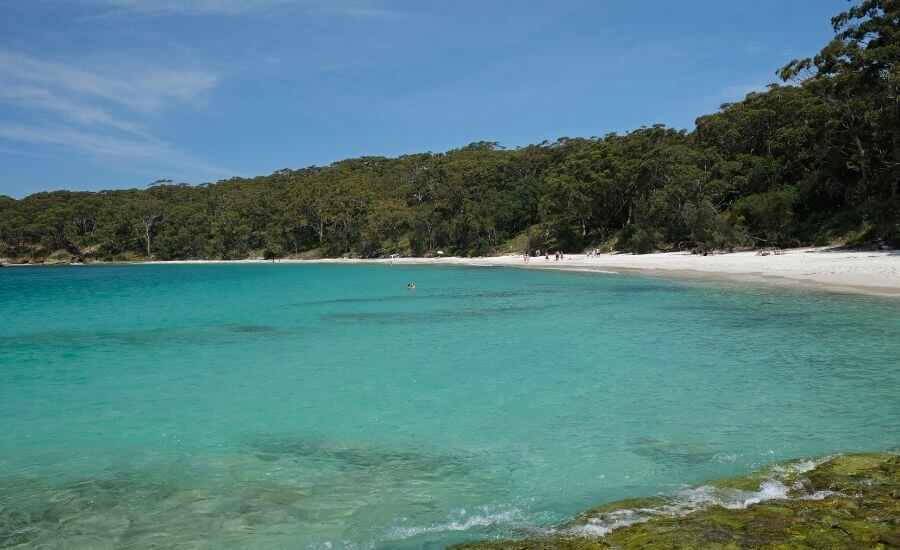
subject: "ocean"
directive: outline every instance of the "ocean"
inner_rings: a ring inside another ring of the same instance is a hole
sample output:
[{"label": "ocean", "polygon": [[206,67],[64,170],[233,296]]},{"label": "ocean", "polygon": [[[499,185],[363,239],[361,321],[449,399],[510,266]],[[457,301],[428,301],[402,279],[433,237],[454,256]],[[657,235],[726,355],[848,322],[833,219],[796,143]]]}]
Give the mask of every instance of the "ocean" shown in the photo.
[{"label": "ocean", "polygon": [[785,287],[667,280],[645,276],[500,268],[395,265],[184,264],[0,268],[0,546],[122,548],[232,546],[252,548],[440,548],[457,541],[537,535],[586,508],[624,498],[673,493],[712,478],[747,474],[777,460],[900,448],[900,304],[894,300]]}]

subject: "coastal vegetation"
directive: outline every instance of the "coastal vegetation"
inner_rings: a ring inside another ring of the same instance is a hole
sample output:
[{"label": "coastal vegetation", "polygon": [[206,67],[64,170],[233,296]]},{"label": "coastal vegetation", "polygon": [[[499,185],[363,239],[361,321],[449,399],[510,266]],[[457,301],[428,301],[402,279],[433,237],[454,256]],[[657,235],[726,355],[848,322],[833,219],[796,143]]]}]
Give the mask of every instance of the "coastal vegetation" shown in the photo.
[{"label": "coastal vegetation", "polygon": [[[584,512],[546,537],[517,541],[487,541],[457,545],[456,550],[505,550],[643,548],[892,548],[900,546],[900,457],[891,454],[843,455],[829,459],[806,473],[793,468],[775,468],[781,480],[771,480],[772,470],[741,478],[712,481],[707,488],[750,494],[761,492],[766,482],[791,488],[787,494],[742,506],[717,504],[681,514],[678,505],[663,497],[630,500],[606,505]],[[603,537],[585,536],[583,526],[604,523],[612,526]],[[646,515],[629,524],[633,516]],[[615,528],[616,519],[624,525]]]},{"label": "coastal vegetation", "polygon": [[596,247],[641,253],[659,249],[783,246],[835,243],[900,245],[900,31],[900,0],[864,0],[833,18],[834,39],[812,58],[791,61],[778,72],[782,82],[698,118],[691,132],[653,124],[626,134],[587,138],[564,138],[510,150],[496,143],[480,142],[446,152],[348,159],[327,166],[280,170],[268,176],[232,179],[194,186],[161,179],[144,189],[91,192],[56,191],[35,194],[18,200],[0,195],[0,257],[24,261],[118,260],[303,256],[381,256],[393,253],[478,255],[549,248],[572,250]]}]

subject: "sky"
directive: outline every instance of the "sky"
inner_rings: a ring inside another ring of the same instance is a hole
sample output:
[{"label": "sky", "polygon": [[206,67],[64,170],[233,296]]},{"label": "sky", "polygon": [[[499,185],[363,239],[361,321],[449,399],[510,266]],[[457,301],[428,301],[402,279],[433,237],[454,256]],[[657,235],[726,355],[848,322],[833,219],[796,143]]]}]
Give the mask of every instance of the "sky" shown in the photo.
[{"label": "sky", "polygon": [[714,0],[444,0],[0,0],[0,193],[17,199],[39,191],[141,188],[160,178],[196,184],[233,177],[264,175],[282,169],[326,164],[349,157],[446,151],[477,141],[494,141],[511,148],[558,138],[599,136],[656,124],[691,129],[695,119],[776,80],[775,71],[789,60],[813,55],[833,36],[829,19],[849,6],[845,0],[755,0],[751,3]]}]

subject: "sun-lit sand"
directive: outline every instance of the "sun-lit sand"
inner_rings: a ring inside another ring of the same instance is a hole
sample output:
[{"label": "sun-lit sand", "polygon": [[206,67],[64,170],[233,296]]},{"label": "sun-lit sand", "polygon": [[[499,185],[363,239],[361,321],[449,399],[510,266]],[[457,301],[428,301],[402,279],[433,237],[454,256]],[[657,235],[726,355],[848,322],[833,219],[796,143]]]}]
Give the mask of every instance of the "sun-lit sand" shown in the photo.
[{"label": "sun-lit sand", "polygon": [[754,251],[727,253],[705,256],[682,252],[660,253],[640,255],[624,254],[602,254],[597,257],[588,257],[583,254],[566,254],[563,261],[555,261],[552,255],[548,261],[542,258],[530,258],[526,265],[521,255],[484,259],[441,259],[436,262],[482,263],[547,268],[556,268],[653,271],[659,274],[677,275],[738,276],[749,279],[803,282],[834,288],[900,296],[900,251],[845,251],[826,248],[788,249],[781,254],[761,256]]},{"label": "sun-lit sand", "polygon": [[[640,255],[626,254],[602,254],[592,257],[582,254],[565,254],[565,260],[556,261],[552,254],[548,261],[542,257],[531,257],[526,264],[522,254],[474,258],[450,257],[423,258],[411,257],[387,259],[330,259],[312,260],[278,259],[276,263],[359,263],[409,265],[446,265],[503,266],[536,269],[560,269],[641,272],[663,276],[765,282],[774,282],[813,285],[830,289],[900,297],[900,251],[849,251],[833,248],[821,247],[789,249],[777,255],[760,255],[755,251],[716,254],[706,256],[682,252],[657,253]],[[241,260],[245,262],[264,262],[264,260]],[[178,263],[213,263],[198,261]]]}]

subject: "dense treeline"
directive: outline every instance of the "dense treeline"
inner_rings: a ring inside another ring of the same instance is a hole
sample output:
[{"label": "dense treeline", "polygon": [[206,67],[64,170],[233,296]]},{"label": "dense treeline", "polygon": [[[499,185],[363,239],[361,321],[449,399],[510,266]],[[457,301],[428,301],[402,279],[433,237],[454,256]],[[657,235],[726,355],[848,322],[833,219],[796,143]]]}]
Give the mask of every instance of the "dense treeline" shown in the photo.
[{"label": "dense treeline", "polygon": [[512,150],[484,142],[439,154],[425,153],[394,158],[366,157],[297,170],[284,169],[268,176],[192,186],[160,180],[144,190],[38,193],[18,201],[0,195],[0,256],[37,260],[48,258],[138,259],[231,258],[308,254],[376,256],[396,252],[419,255],[433,253],[483,254],[551,247],[573,250],[596,245],[641,252],[662,248],[757,246],[786,246],[837,241],[898,244],[900,161],[900,39],[900,0],[867,0],[832,19],[836,36],[815,58],[792,61],[779,72],[785,83],[699,118],[692,133],[656,126],[592,139],[568,138]]}]

